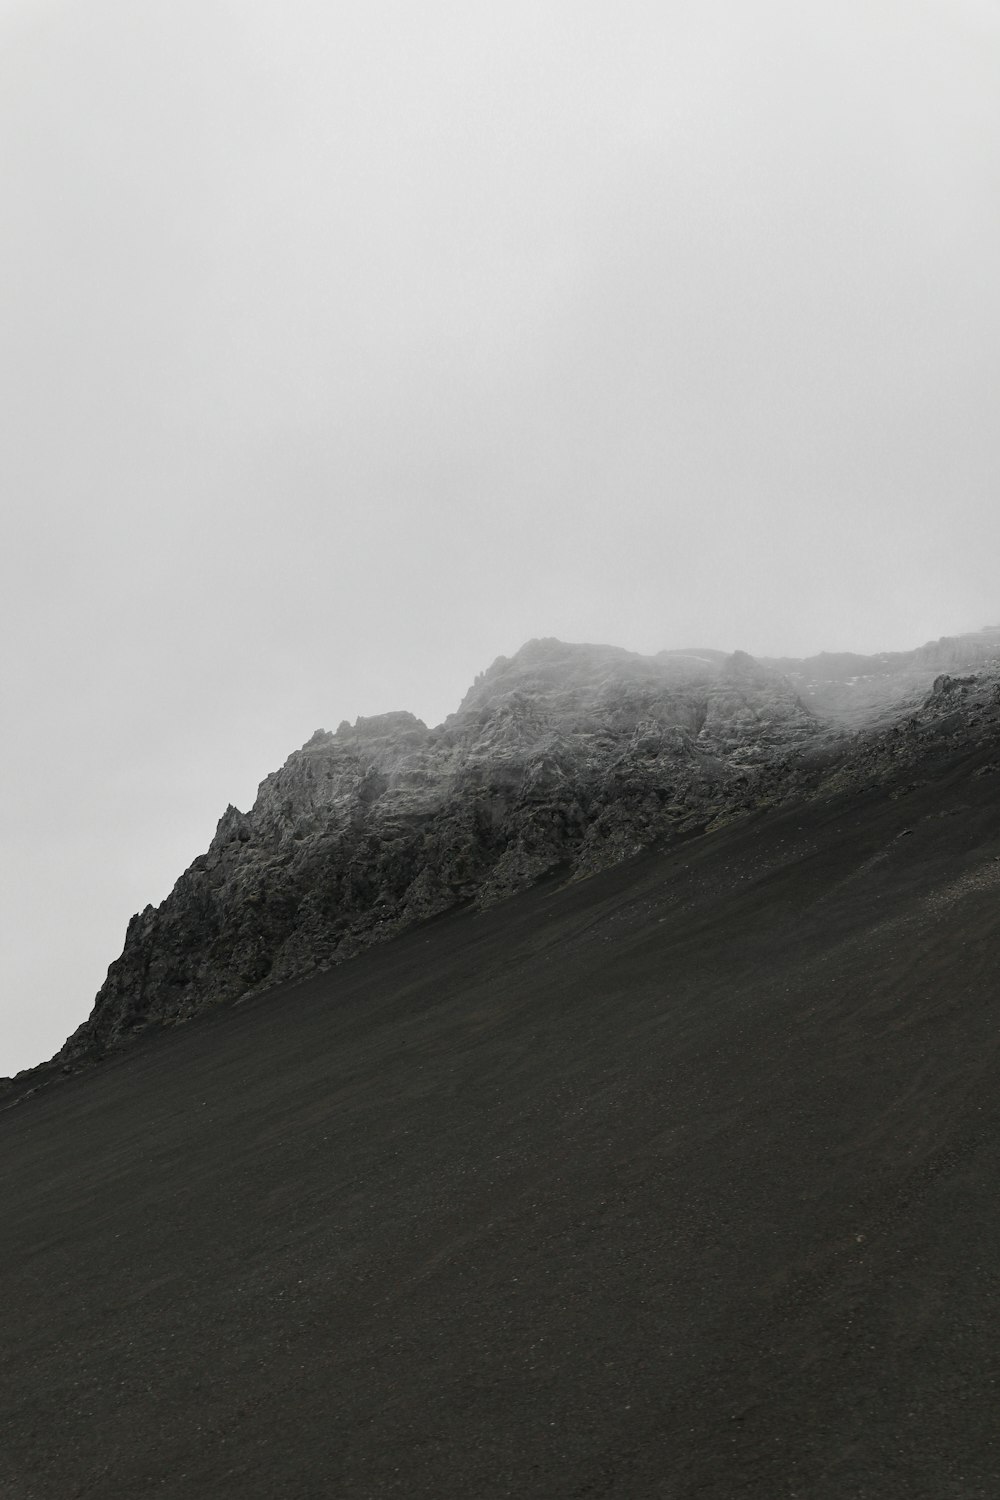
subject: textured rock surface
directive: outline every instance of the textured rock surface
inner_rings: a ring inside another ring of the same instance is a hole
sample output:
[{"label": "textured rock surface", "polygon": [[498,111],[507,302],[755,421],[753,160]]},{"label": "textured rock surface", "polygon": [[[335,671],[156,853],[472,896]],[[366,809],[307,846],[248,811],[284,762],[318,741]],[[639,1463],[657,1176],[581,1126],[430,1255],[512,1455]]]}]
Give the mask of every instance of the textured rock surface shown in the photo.
[{"label": "textured rock surface", "polygon": [[262,785],[250,813],[229,807],[207,852],[192,863],[164,902],[135,916],[89,1019],[65,1045],[66,1059],[104,1050],[148,1023],[175,1023],[206,1007],[339,961],[382,938],[461,903],[491,904],[554,871],[571,878],[616,862],[660,837],[690,833],[753,803],[777,763],[817,736],[817,722],[782,675],[741,654],[668,654],[651,659],[611,647],[572,646],[546,639],[530,642],[513,659],[501,658],[477,680],[454,715],[433,731],[408,713],[387,714],[316,734]]},{"label": "textured rock surface", "polygon": [[[958,701],[965,716],[995,714],[994,682],[939,680],[926,706],[891,728],[849,739],[809,711],[786,674],[740,653],[670,652],[647,658],[620,649],[539,640],[479,676],[455,714],[434,730],[407,713],[387,714],[316,734],[263,783],[250,813],[228,808],[206,853],[195,860],[162,904],[136,915],[90,1015],[59,1054],[66,1064],[105,1052],[150,1024],[174,1024],[202,1010],[336,963],[409,926],[461,904],[490,905],[547,876],[573,879],[618,862],[652,843],[702,832],[748,810],[845,779],[878,777],[925,752],[928,732],[940,732]],[[924,694],[939,666],[935,657],[924,662]]]}]

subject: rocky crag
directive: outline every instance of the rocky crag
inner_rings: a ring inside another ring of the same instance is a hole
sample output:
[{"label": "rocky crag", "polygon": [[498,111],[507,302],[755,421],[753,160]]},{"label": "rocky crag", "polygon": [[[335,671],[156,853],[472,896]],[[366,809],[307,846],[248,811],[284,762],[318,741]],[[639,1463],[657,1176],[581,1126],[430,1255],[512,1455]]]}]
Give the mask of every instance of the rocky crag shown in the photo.
[{"label": "rocky crag", "polygon": [[764,805],[866,780],[874,784],[919,763],[933,737],[995,730],[1000,717],[996,673],[958,680],[942,675],[923,704],[888,727],[848,735],[805,703],[792,674],[739,653],[667,652],[648,658],[617,649],[540,640],[497,662],[477,680],[454,715],[433,730],[405,711],[342,724],[335,733],[320,730],[262,785],[252,810],[227,809],[208,850],[185,871],[164,903],[135,916],[90,1015],[55,1059],[66,1068],[101,1055],[151,1025],[175,1025],[203,1010],[335,964],[413,924],[463,904],[490,905],[546,877],[567,880],[585,876],[655,843],[697,834]]}]

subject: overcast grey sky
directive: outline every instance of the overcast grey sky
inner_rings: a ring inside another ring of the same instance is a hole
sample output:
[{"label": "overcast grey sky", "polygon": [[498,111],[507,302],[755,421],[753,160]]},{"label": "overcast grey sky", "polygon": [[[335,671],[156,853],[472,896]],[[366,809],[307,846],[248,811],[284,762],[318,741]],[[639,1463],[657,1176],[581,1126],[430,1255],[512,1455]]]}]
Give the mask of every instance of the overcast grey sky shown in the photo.
[{"label": "overcast grey sky", "polygon": [[40,1061],[84,1018],[133,911],[162,899],[230,801],[249,806],[258,781],[319,726],[402,706],[435,723],[453,709],[476,672],[537,634],[652,650],[695,643],[761,653],[894,648],[999,620],[1000,0],[549,0],[142,0],[0,0],[0,312],[4,771],[0,1074]]}]

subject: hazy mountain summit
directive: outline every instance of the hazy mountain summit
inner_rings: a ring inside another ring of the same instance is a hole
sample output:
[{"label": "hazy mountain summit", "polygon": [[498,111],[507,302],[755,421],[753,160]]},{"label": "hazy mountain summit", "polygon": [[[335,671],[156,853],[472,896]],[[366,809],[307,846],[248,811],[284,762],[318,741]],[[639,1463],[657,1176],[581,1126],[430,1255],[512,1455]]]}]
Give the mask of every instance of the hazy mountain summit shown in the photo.
[{"label": "hazy mountain summit", "polygon": [[780,658],[766,659],[768,665],[786,674],[805,702],[817,714],[848,726],[861,726],[880,713],[898,711],[907,701],[916,703],[926,691],[927,683],[938,674],[1000,668],[1000,625],[954,637],[943,637],[908,652],[885,652],[867,656],[851,653],[824,652],[806,659]]},{"label": "hazy mountain summit", "polygon": [[164,903],[132,918],[121,958],[112,965],[91,1016],[66,1046],[67,1059],[111,1047],[136,1028],[186,1019],[204,1007],[328,966],[406,927],[464,902],[487,906],[548,875],[580,876],[623,859],[658,838],[693,833],[753,803],[763,777],[787,754],[816,738],[818,724],[784,676],[739,653],[724,658],[645,657],[618,648],[536,640],[481,673],[454,714],[433,730],[405,711],[376,716],[317,733],[262,784],[252,810],[227,809],[208,850],[185,871]]},{"label": "hazy mountain summit", "polygon": [[[545,878],[577,880],[651,846],[704,832],[746,812],[814,789],[853,759],[867,775],[880,759],[873,747],[845,736],[843,726],[884,715],[891,701],[924,696],[942,666],[1000,665],[1000,629],[903,653],[759,662],[742,651],[674,650],[647,657],[616,647],[534,639],[478,676],[454,714],[433,730],[407,712],[386,713],[318,732],[262,783],[251,811],[228,808],[207,851],[192,862],[164,902],[135,916],[90,1015],[59,1054],[66,1066],[103,1052],[148,1026],[178,1023],[210,1007],[328,967],[418,922],[468,903],[483,909]],[[910,742],[906,735],[893,741],[894,760]]]}]

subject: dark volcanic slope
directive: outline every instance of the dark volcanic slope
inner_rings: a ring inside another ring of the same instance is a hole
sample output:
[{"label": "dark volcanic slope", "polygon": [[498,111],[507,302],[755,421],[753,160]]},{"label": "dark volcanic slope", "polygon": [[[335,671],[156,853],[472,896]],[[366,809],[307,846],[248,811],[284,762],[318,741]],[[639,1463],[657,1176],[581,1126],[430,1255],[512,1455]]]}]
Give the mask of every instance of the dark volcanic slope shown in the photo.
[{"label": "dark volcanic slope", "polygon": [[0,1493],[15,1500],[361,1497],[604,1497],[669,1500],[994,1500],[1000,1489],[998,1428],[998,941],[1000,937],[1000,774],[995,733],[969,752],[944,727],[922,755],[867,790],[854,787],[752,818],[564,888],[542,887],[483,913],[451,913],[306,983],[138,1040],[131,1049],[0,1113],[5,1333]]}]

